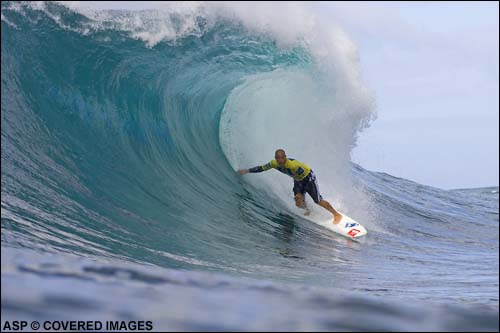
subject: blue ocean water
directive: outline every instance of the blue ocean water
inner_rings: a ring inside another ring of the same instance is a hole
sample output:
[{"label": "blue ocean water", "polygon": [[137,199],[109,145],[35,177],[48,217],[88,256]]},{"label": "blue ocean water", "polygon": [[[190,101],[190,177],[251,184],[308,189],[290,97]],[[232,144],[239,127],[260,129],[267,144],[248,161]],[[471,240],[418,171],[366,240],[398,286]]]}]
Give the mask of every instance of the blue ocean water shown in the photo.
[{"label": "blue ocean water", "polygon": [[[368,170],[350,162],[350,153],[361,130],[375,117],[370,94],[359,81],[348,43],[328,48],[315,38],[288,41],[271,28],[261,31],[232,18],[203,13],[102,11],[89,16],[55,3],[36,4],[2,2],[1,59],[2,309],[2,323],[10,318],[95,320],[130,319],[154,320],[157,330],[268,330],[498,330],[499,257],[498,188],[444,190]],[[318,176],[322,193],[334,204],[367,227],[369,233],[362,242],[354,242],[302,218],[294,209],[291,180],[272,171],[265,174],[240,176],[234,170],[268,162],[278,146],[312,166]]]}]

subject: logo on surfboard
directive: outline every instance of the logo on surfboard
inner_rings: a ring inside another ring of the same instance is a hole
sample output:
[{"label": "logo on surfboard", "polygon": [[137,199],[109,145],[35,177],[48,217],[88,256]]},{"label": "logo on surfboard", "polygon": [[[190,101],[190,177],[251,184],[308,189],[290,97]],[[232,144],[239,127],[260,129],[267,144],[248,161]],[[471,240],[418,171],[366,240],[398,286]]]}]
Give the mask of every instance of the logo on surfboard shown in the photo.
[{"label": "logo on surfboard", "polygon": [[355,237],[357,234],[361,232],[360,230],[356,229],[351,229],[348,233],[348,235],[352,236],[350,237]]}]

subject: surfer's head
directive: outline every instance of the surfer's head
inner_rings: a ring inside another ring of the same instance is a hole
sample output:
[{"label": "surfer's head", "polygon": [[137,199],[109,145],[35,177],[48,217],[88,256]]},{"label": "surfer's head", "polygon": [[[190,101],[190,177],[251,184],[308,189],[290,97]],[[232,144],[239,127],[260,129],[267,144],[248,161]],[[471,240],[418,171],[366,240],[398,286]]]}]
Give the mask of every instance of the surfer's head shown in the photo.
[{"label": "surfer's head", "polygon": [[277,162],[280,166],[284,166],[286,162],[287,159],[285,151],[282,149],[277,149],[275,153],[275,158]]}]

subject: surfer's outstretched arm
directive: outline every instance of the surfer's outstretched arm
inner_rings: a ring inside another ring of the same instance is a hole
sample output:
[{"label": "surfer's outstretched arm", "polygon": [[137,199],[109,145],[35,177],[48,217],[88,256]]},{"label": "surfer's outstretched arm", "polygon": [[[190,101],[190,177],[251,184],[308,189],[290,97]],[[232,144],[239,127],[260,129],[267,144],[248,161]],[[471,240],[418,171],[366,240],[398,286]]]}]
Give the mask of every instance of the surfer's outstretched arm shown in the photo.
[{"label": "surfer's outstretched arm", "polygon": [[237,171],[241,174],[252,173],[256,173],[260,172],[265,171],[262,166],[258,166],[248,169],[243,169]]},{"label": "surfer's outstretched arm", "polygon": [[273,160],[268,163],[264,165],[260,166],[258,166],[248,169],[242,169],[238,170],[239,175],[240,174],[253,173],[257,173],[269,170],[277,167],[277,163],[276,160]]}]

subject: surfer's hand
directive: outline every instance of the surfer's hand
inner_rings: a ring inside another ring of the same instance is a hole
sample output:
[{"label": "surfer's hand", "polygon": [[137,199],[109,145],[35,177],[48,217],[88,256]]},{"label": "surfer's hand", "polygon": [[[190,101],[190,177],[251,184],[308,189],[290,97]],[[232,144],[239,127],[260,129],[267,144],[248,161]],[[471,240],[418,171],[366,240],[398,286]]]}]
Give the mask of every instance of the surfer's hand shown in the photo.
[{"label": "surfer's hand", "polygon": [[250,171],[247,169],[240,169],[242,170],[238,170],[238,173],[242,175],[247,173]]}]

